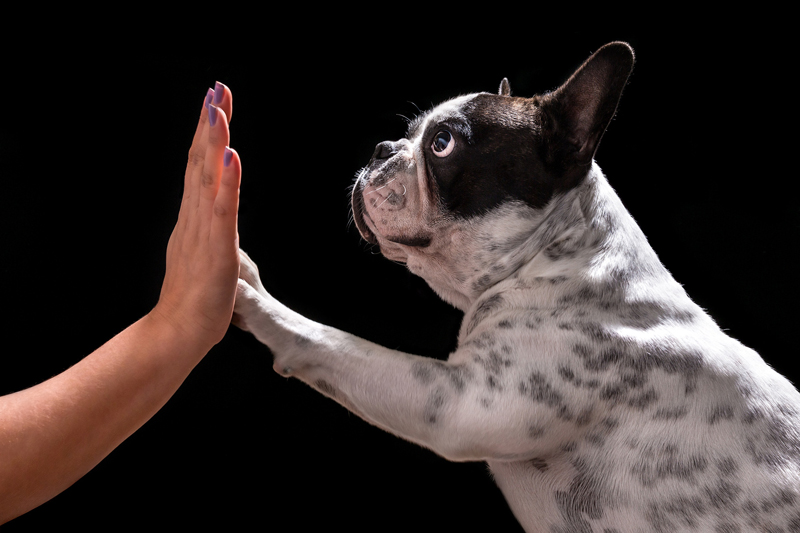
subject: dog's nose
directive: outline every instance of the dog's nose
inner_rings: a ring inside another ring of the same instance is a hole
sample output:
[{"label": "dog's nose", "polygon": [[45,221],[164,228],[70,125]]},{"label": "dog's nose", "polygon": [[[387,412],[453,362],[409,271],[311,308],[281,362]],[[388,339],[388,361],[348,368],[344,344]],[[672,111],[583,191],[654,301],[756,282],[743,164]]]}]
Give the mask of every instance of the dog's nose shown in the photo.
[{"label": "dog's nose", "polygon": [[397,143],[389,141],[385,141],[378,144],[376,147],[371,160],[383,160],[388,159],[397,153],[399,150],[397,147]]}]

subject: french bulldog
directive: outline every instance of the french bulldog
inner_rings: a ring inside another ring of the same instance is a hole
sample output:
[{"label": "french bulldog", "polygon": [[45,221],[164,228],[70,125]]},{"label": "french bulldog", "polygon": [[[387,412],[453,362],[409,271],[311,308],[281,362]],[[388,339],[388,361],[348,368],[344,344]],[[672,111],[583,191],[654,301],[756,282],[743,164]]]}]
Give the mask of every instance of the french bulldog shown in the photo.
[{"label": "french bulldog", "polygon": [[528,532],[800,532],[800,393],[753,351],[726,335],[669,274],[593,159],[599,143],[614,114],[635,60],[630,46],[615,41],[598,50],[557,90],[530,98],[512,96],[506,79],[497,94],[481,93],[457,97],[414,119],[404,140],[380,143],[352,189],[352,216],[361,236],[390,260],[403,263],[447,301],[464,312],[457,348],[445,362],[398,352],[314,322],[286,308],[266,292],[255,265],[243,251],[234,321],[271,349],[277,373],[298,378],[372,424],[454,461],[485,461],[521,525]]}]

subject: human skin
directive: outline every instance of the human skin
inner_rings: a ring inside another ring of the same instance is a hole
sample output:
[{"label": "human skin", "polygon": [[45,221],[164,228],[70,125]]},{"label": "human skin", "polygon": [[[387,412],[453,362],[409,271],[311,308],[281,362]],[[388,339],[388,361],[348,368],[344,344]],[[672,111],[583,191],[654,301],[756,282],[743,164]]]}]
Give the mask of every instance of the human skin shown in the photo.
[{"label": "human skin", "polygon": [[230,143],[229,122],[232,112],[232,95],[228,88],[218,82],[206,97],[188,157],[181,208],[167,248],[165,277],[158,302],[153,310],[61,374],[28,389],[0,397],[0,525],[53,498],[83,476],[157,412],[165,404],[204,355],[225,336],[233,311],[239,268],[237,219],[241,165],[237,152],[227,147]]}]

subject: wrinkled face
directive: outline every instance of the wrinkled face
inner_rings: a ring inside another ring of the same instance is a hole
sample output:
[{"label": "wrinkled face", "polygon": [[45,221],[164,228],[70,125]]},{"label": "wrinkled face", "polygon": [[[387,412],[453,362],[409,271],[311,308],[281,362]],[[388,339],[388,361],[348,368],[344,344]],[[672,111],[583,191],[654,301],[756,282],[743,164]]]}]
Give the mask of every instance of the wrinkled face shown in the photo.
[{"label": "wrinkled face", "polygon": [[426,248],[454,222],[482,215],[509,199],[521,200],[534,207],[544,206],[553,194],[553,184],[540,156],[539,115],[535,100],[479,93],[460,97],[449,101],[416,119],[410,126],[407,138],[378,145],[369,164],[358,176],[352,199],[354,220],[363,237],[371,243],[379,244],[383,254],[392,260],[405,261],[412,248]]}]

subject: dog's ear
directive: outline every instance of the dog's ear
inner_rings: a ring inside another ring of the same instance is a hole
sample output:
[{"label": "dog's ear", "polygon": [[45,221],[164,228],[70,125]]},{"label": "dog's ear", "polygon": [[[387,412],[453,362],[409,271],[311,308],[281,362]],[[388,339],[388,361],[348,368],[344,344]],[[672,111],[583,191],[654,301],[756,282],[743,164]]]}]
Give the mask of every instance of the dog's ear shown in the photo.
[{"label": "dog's ear", "polygon": [[[627,43],[614,42],[604,46],[587,59],[563,85],[540,100],[544,115],[543,126],[552,148],[551,156],[563,169],[565,177],[582,177],[591,163],[603,134],[614,115],[623,89],[632,70],[634,59],[633,51]],[[576,183],[564,183],[568,188]]]},{"label": "dog's ear", "polygon": [[501,96],[510,96],[511,92],[509,83],[507,79],[508,78],[503,78],[500,85],[498,94]]}]

